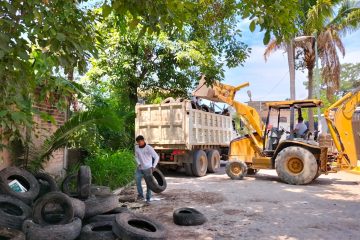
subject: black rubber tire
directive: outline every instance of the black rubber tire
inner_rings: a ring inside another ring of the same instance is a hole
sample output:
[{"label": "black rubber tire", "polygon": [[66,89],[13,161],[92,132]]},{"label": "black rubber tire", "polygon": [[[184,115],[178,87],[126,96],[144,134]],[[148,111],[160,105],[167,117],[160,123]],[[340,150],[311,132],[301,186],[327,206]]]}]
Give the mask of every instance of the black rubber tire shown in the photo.
[{"label": "black rubber tire", "polygon": [[316,180],[322,173],[320,167],[319,167],[318,171],[313,180]]},{"label": "black rubber tire", "polygon": [[[62,192],[66,194],[71,197],[76,197],[78,196],[77,187],[77,176],[75,173],[74,175],[70,175],[66,176],[62,183]],[[76,190],[72,191],[70,188],[70,185],[72,181],[75,181],[76,183]]]},{"label": "black rubber tire", "polygon": [[74,211],[74,217],[76,217],[82,219],[84,218],[85,214],[85,203],[82,201],[78,199],[74,198],[71,198],[70,196],[71,201]]},{"label": "black rubber tire", "polygon": [[219,154],[218,150],[210,150],[208,151],[207,152],[207,159],[208,161],[207,172],[211,173],[215,173],[220,167],[220,152]]},{"label": "black rubber tire", "polygon": [[34,174],[34,176],[37,180],[39,184],[40,188],[39,194],[38,194],[37,198],[38,198],[44,195],[49,192],[58,191],[59,191],[59,189],[56,182],[54,178],[48,174],[43,172],[38,172]]},{"label": "black rubber tire", "polygon": [[87,223],[97,222],[101,222],[114,221],[115,219],[116,214],[120,214],[126,212],[130,212],[130,210],[128,208],[124,207],[119,207],[107,212],[100,215],[97,215],[86,220]]},{"label": "black rubber tire", "polygon": [[104,186],[92,185],[91,188],[91,195],[94,196],[102,196],[111,195],[112,193],[110,187]]},{"label": "black rubber tire", "polygon": [[[310,151],[306,149],[301,147],[291,146],[292,147],[287,147],[280,151],[275,160],[275,166],[277,173],[281,180],[289,184],[298,185],[308,184],[313,181],[318,172],[318,164],[314,155]],[[302,171],[298,172],[292,171],[289,167],[293,166],[297,167]],[[296,164],[301,161],[302,167]]]},{"label": "black rubber tire", "polygon": [[237,160],[233,160],[229,162],[228,162],[225,169],[227,174],[231,179],[236,180],[241,180],[246,176],[247,170],[247,166],[243,161]]},{"label": "black rubber tire", "polygon": [[113,240],[117,239],[117,236],[113,233],[112,229],[112,225],[113,221],[97,222],[90,223],[86,225],[82,228],[80,236],[80,240]]},{"label": "black rubber tire", "polygon": [[119,197],[115,195],[109,195],[107,196],[102,196],[92,197],[84,201],[85,205],[85,218],[89,218],[98,215],[108,212],[118,207],[119,205]]},{"label": "black rubber tire", "polygon": [[[152,172],[152,174],[144,174],[144,177],[147,187],[149,187],[152,191],[156,193],[160,193],[164,191],[166,189],[167,185],[166,179],[160,170],[155,168]],[[152,170],[150,169],[149,169],[150,172]],[[144,170],[144,171],[148,171],[149,170]]]},{"label": "black rubber tire", "polygon": [[167,234],[166,230],[160,223],[145,216],[144,215],[127,213],[125,213],[116,215],[116,219],[113,223],[113,231],[117,236],[123,240],[157,240],[166,239]]},{"label": "black rubber tire", "polygon": [[191,208],[178,208],[180,209],[176,209],[173,213],[173,220],[175,224],[183,226],[192,226],[201,225],[207,221],[206,217],[200,212],[195,209]]},{"label": "black rubber tire", "polygon": [[0,227],[0,239],[9,240],[25,240],[25,236],[21,231],[14,229],[2,227]]},{"label": "black rubber tire", "polygon": [[194,175],[194,176],[201,177],[206,175],[208,164],[208,162],[206,154],[203,150],[196,150],[194,153],[193,161],[192,166],[192,171]]},{"label": "black rubber tire", "polygon": [[247,171],[247,175],[256,175],[259,170],[259,169],[248,168]]},{"label": "black rubber tire", "polygon": [[171,103],[175,102],[175,99],[173,97],[169,97],[165,99],[160,103],[163,104]]},{"label": "black rubber tire", "polygon": [[80,234],[82,225],[81,220],[75,217],[74,220],[67,224],[61,224],[41,226],[41,225],[35,223],[31,220],[26,220],[23,225],[23,231],[25,234],[27,240],[50,240],[48,239],[55,240],[73,240],[77,238]]},{"label": "black rubber tire", "polygon": [[193,176],[192,168],[192,164],[190,163],[184,163],[185,174],[188,176]]},{"label": "black rubber tire", "polygon": [[23,202],[22,201],[11,196],[5,195],[0,194],[0,226],[15,229],[21,229],[23,221],[29,217],[31,216],[31,208]]},{"label": "black rubber tire", "polygon": [[[39,184],[35,177],[29,172],[25,170],[17,168],[18,167],[9,167],[0,171],[0,191],[4,194],[12,196],[19,199],[27,204],[31,204],[34,199],[38,196],[40,188]],[[18,179],[17,180],[28,190],[25,192],[16,192],[11,189],[8,184],[8,180]]]},{"label": "black rubber tire", "polygon": [[[48,204],[55,204],[60,207],[63,211],[63,218],[57,220],[61,220],[55,223],[56,224],[66,224],[71,222],[74,217],[74,209],[70,197],[63,193],[59,192],[50,192],[45,195],[37,200],[34,204],[33,209],[33,221],[38,224],[43,225],[47,225],[54,224],[54,222],[47,219],[45,215],[45,209]],[[50,213],[52,212],[48,212],[46,213]]]},{"label": "black rubber tire", "polygon": [[80,166],[80,168],[78,172],[78,177],[77,182],[78,194],[79,198],[83,199],[87,199],[91,194],[91,170],[89,166]]}]

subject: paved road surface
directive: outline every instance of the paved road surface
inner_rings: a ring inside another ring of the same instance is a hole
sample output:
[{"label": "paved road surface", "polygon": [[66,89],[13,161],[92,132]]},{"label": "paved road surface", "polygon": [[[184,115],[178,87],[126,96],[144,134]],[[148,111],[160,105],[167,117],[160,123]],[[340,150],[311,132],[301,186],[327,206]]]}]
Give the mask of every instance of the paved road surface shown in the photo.
[{"label": "paved road surface", "polygon": [[[344,172],[322,176],[310,185],[302,186],[294,186],[280,182],[274,170],[261,170],[256,177],[248,177],[244,180],[238,181],[229,179],[222,168],[219,173],[211,174],[201,178],[187,177],[180,173],[167,174],[168,189],[163,193],[154,196],[165,199],[158,201],[153,201],[150,206],[142,208],[141,212],[157,219],[169,228],[169,239],[289,239],[334,239],[338,240],[345,239],[360,239],[360,176]],[[205,225],[193,227],[183,227],[175,225],[172,221],[172,214],[173,210],[180,207],[193,207],[204,213],[208,220]]]}]

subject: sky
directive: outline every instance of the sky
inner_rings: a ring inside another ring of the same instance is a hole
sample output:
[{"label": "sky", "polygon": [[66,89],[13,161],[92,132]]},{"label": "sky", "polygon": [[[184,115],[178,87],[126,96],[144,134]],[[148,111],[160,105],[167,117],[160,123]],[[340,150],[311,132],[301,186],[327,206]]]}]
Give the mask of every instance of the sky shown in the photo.
[{"label": "sky", "polygon": [[[225,74],[225,80],[222,82],[232,85],[238,85],[244,82],[249,82],[250,86],[241,90],[237,93],[236,99],[242,101],[249,101],[247,90],[251,91],[253,101],[280,100],[284,100],[290,97],[289,74],[287,60],[287,54],[283,50],[279,50],[271,54],[266,63],[263,56],[265,48],[262,41],[263,40],[264,32],[259,32],[258,28],[255,32],[250,32],[249,27],[250,22],[248,20],[244,20],[239,25],[239,27],[242,31],[242,41],[249,45],[252,49],[250,56],[245,62],[243,67],[239,67],[231,69],[226,69]],[[340,56],[340,63],[356,63],[360,62],[360,30],[349,34],[342,38],[346,51],[345,57]],[[307,91],[304,86],[303,82],[307,80],[306,72],[296,71],[295,77],[296,79],[296,99],[303,99],[307,98]]]}]

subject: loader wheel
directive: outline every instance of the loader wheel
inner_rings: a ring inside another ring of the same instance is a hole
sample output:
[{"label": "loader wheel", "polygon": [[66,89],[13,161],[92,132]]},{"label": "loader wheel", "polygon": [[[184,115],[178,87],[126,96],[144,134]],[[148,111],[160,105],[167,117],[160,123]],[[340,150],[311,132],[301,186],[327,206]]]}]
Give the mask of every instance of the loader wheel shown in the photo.
[{"label": "loader wheel", "polygon": [[237,160],[233,160],[226,165],[226,172],[229,177],[234,180],[239,180],[243,179],[247,172],[247,166],[244,162]]},{"label": "loader wheel", "polygon": [[316,176],[318,172],[318,165],[316,160],[313,154],[308,150],[304,148],[292,146],[293,147],[288,147],[280,151],[275,160],[275,166],[277,173],[281,180],[287,183],[297,185],[307,184],[311,182]]},{"label": "loader wheel", "polygon": [[215,173],[220,166],[220,155],[218,151],[216,150],[209,150],[207,153],[208,164],[207,171],[210,173]]},{"label": "loader wheel", "polygon": [[195,151],[193,160],[192,169],[194,176],[201,177],[206,175],[208,164],[208,162],[206,154],[203,150],[198,150],[196,151]]}]

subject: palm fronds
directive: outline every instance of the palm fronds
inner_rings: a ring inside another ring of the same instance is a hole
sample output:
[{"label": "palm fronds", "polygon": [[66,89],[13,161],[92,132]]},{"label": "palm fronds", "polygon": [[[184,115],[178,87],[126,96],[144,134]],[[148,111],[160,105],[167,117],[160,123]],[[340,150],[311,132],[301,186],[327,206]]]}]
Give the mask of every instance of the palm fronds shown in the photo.
[{"label": "palm fronds", "polygon": [[283,43],[281,41],[280,43],[274,39],[270,41],[268,45],[267,44],[264,54],[264,58],[266,62],[267,60],[272,53],[280,49],[285,49],[285,47]]},{"label": "palm fronds", "polygon": [[77,113],[72,117],[62,126],[57,129],[50,137],[45,140],[43,145],[38,153],[36,158],[30,162],[28,167],[31,169],[37,169],[41,168],[43,163],[50,158],[53,152],[61,148],[66,146],[68,142],[75,133],[83,128],[92,124],[96,124],[96,126],[105,126],[114,130],[120,130],[120,126],[122,126],[122,120],[113,112],[109,110],[103,109],[96,109],[96,110],[81,112]]}]

